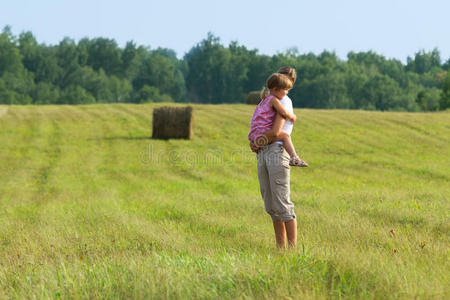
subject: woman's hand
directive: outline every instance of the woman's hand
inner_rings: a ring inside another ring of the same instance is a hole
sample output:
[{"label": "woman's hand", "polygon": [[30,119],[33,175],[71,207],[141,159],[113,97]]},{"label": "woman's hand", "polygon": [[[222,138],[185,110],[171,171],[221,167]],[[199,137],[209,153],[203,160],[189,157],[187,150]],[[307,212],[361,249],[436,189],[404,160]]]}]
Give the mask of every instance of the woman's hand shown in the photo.
[{"label": "woman's hand", "polygon": [[259,149],[260,148],[256,146],[253,142],[254,141],[250,141],[250,147],[253,152],[258,153]]}]

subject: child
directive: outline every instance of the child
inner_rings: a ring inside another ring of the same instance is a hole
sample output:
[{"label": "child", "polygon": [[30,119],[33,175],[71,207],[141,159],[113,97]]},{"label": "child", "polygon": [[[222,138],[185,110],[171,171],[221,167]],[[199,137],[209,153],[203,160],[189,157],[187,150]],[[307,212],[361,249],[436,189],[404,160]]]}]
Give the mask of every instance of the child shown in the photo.
[{"label": "child", "polygon": [[[289,164],[292,166],[307,167],[308,165],[305,161],[301,160],[296,153],[289,134],[287,132],[278,130],[278,128],[274,128],[274,121],[277,112],[284,118],[287,119],[293,123],[296,121],[296,116],[286,110],[280,100],[286,97],[288,92],[292,87],[295,76],[289,75],[296,71],[290,68],[283,68],[279,70],[282,71],[285,69],[288,75],[277,73],[272,74],[267,81],[266,87],[262,94],[263,98],[256,108],[251,121],[251,126],[248,138],[255,147],[261,147],[276,141],[282,142],[285,149],[290,156]],[[266,95],[268,91],[270,94]]]}]

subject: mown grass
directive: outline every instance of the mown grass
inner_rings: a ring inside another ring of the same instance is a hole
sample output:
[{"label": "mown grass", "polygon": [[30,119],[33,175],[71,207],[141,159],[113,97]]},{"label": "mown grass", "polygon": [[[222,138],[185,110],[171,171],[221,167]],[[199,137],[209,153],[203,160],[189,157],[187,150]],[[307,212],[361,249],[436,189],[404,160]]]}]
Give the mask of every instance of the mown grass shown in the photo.
[{"label": "mown grass", "polygon": [[293,140],[297,149],[310,164],[310,169],[291,169],[291,196],[296,206],[300,242],[296,249],[285,252],[276,249],[270,217],[264,212],[257,179],[255,156],[249,151],[246,138],[253,107],[241,105],[194,105],[194,140],[150,140],[153,105],[110,104],[85,106],[9,106],[0,117],[0,298],[146,298],[167,299],[288,298],[444,299],[449,297],[449,235],[450,113],[394,113],[350,111],[296,110],[299,120],[294,129]]}]

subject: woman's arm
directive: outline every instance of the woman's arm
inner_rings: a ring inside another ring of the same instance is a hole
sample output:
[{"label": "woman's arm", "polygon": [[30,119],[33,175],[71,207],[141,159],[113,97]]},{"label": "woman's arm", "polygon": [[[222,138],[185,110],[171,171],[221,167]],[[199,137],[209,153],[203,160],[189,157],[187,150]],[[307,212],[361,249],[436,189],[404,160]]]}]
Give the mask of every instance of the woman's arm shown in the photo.
[{"label": "woman's arm", "polygon": [[269,138],[271,140],[276,137],[280,135],[281,132],[285,122],[285,118],[279,113],[277,113],[275,118],[274,123],[271,129],[265,133]]},{"label": "woman's arm", "polygon": [[285,120],[278,112],[275,117],[274,123],[271,129],[267,131],[256,140],[255,143],[250,142],[250,147],[254,153],[259,151],[257,149],[273,142],[277,140],[280,140],[281,135],[289,135],[286,133],[282,132],[282,129],[284,125],[285,121]]}]

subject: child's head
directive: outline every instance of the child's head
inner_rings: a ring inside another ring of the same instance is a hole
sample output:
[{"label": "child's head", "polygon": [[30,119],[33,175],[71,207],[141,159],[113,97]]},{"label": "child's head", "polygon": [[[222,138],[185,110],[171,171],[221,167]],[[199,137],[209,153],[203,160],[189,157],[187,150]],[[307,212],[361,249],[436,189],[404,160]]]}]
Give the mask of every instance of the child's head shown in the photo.
[{"label": "child's head", "polygon": [[[280,68],[277,73],[271,75],[268,80],[267,82],[275,75],[278,73],[278,74],[282,74],[290,79],[291,83],[291,87],[287,88],[289,89],[292,88],[292,87],[296,80],[296,72],[293,68],[285,66],[285,67]],[[261,92],[261,99],[265,99],[270,93],[270,89],[267,84]]]},{"label": "child's head", "polygon": [[267,83],[267,88],[270,90],[288,90],[292,88],[293,84],[292,80],[286,75],[278,73],[274,73],[268,78]]},{"label": "child's head", "polygon": [[295,69],[291,68],[292,67],[285,66],[280,68],[277,73],[283,74],[289,77],[294,85],[297,75]]},{"label": "child's head", "polygon": [[289,77],[283,74],[278,73],[274,73],[268,78],[267,83],[267,87],[270,91],[270,93],[280,99],[284,98],[292,87],[293,83]]}]

